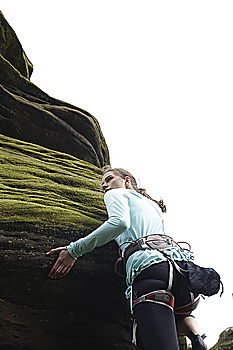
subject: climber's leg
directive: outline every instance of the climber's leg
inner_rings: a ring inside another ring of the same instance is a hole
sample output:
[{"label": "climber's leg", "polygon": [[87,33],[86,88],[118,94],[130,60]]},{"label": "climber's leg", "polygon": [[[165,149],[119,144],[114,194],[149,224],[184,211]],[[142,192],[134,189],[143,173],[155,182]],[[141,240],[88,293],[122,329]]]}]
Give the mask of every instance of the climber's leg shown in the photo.
[{"label": "climber's leg", "polygon": [[[150,302],[141,302],[134,306],[134,316],[138,325],[138,329],[144,350],[179,350],[174,314],[173,310],[166,305]],[[158,290],[166,290],[168,285],[168,277],[169,267],[167,262],[160,263],[157,263],[142,271],[135,280],[133,286],[133,298],[137,298],[145,294]]]},{"label": "climber's leg", "polygon": [[138,329],[143,346],[144,350],[179,350],[176,328],[173,311],[169,308],[167,306],[149,302],[143,302],[135,306],[134,313],[138,326]]},{"label": "climber's leg", "polygon": [[190,315],[183,318],[184,319],[177,320],[177,330],[179,334],[187,336],[191,341],[193,350],[206,350],[207,348],[204,342],[205,335],[200,336],[200,332],[197,321],[195,319],[192,315]]},{"label": "climber's leg", "polygon": [[183,318],[184,319],[177,320],[177,330],[179,334],[183,335],[188,336],[188,335],[190,331],[194,333],[195,334],[200,334],[200,332],[197,321],[196,320],[193,316],[190,315]]}]

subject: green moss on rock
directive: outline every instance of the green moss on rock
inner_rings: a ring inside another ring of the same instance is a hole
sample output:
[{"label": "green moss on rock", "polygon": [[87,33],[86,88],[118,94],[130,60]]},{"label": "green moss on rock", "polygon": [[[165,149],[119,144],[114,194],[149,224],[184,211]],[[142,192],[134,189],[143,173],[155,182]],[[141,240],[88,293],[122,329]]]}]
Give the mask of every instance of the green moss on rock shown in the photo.
[{"label": "green moss on rock", "polygon": [[73,231],[84,233],[93,229],[102,223],[106,216],[103,200],[103,195],[100,189],[101,172],[99,168],[69,155],[51,150],[35,145],[10,138],[0,135],[0,153],[1,171],[0,176],[1,180],[0,185],[0,218],[2,228],[15,231],[20,230],[61,233]]},{"label": "green moss on rock", "polygon": [[187,350],[187,346],[186,337],[182,336],[178,336],[180,350]]},{"label": "green moss on rock", "polygon": [[220,334],[219,339],[216,345],[209,350],[232,350],[233,348],[233,327],[229,327]]}]

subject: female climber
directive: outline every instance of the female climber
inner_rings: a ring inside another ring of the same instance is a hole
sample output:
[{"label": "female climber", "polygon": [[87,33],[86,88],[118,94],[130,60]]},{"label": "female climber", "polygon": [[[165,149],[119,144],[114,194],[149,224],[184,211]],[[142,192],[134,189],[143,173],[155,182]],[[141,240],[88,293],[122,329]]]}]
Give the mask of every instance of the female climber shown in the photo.
[{"label": "female climber", "polygon": [[130,300],[130,306],[135,320],[133,329],[137,325],[144,350],[179,350],[177,334],[185,335],[190,338],[193,350],[205,350],[206,347],[197,327],[196,321],[191,314],[198,304],[199,296],[189,292],[187,281],[187,277],[182,267],[184,262],[192,259],[191,251],[183,249],[164,233],[164,225],[162,214],[167,209],[162,201],[153,200],[143,189],[138,188],[135,178],[126,169],[105,167],[102,182],[102,187],[105,194],[104,198],[109,218],[101,226],[85,237],[71,243],[66,247],[53,248],[46,254],[60,253],[57,260],[49,273],[50,278],[59,278],[67,275],[77,259],[86,253],[114,239],[120,247],[126,273],[127,295]]}]

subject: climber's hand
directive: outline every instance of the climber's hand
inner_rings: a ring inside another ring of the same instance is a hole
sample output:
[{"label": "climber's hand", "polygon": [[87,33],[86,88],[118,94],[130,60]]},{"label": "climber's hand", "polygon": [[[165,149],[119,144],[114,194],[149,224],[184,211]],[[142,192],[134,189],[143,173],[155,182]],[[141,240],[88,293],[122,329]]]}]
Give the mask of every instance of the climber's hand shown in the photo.
[{"label": "climber's hand", "polygon": [[76,260],[76,259],[71,256],[67,250],[67,248],[65,247],[60,247],[58,248],[52,249],[45,254],[48,255],[49,255],[60,252],[59,256],[56,262],[49,273],[48,276],[52,278],[59,278],[63,277],[68,274],[74,264]]}]

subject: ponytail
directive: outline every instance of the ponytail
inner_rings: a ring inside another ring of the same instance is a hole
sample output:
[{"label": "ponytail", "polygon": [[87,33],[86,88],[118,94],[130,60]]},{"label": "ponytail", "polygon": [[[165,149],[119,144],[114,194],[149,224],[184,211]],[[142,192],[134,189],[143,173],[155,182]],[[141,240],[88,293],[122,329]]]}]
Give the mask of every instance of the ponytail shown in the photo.
[{"label": "ponytail", "polygon": [[154,199],[147,193],[145,189],[141,188],[135,188],[136,191],[149,199],[157,203],[157,204],[160,208],[163,211],[161,212],[166,212],[166,206],[163,201],[162,199],[159,201],[158,201]]}]

